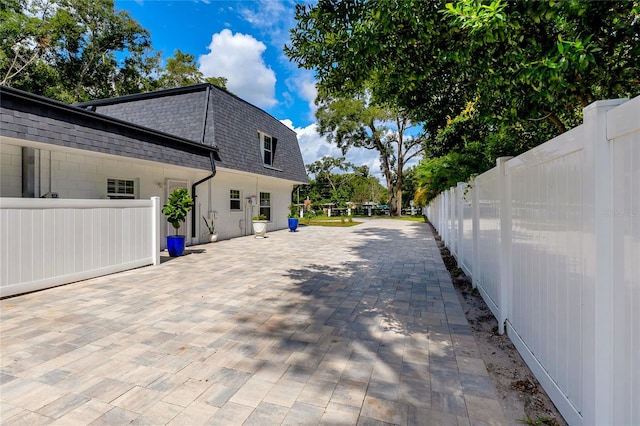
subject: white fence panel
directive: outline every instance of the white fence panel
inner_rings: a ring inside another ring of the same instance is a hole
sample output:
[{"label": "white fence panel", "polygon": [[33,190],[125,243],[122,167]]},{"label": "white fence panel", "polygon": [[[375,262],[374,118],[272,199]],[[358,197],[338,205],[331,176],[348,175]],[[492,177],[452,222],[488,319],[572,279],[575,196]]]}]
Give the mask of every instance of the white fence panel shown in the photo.
[{"label": "white fence panel", "polygon": [[449,215],[448,191],[444,191],[440,194],[441,198],[440,202],[441,208],[441,232],[441,236],[446,246],[447,240]]},{"label": "white fence panel", "polygon": [[474,273],[473,282],[479,289],[488,306],[496,318],[500,318],[500,259],[497,255],[500,251],[500,232],[501,228],[500,219],[500,171],[497,167],[484,173],[476,178],[473,185],[477,192],[478,202],[478,251],[477,258],[478,264],[473,266]]},{"label": "white fence panel", "polygon": [[[514,159],[498,158],[497,167],[475,178],[468,190],[464,185],[445,191],[432,202],[428,215],[466,273],[472,273],[474,284],[501,325],[506,322],[509,336],[570,425],[610,424],[615,425],[640,424],[640,338],[640,96],[632,100],[599,101],[584,109],[584,124]],[[469,197],[460,196],[464,190]]]},{"label": "white fence panel", "polygon": [[473,207],[472,203],[474,187],[463,183],[459,183],[458,188],[459,212],[460,216],[459,239],[459,255],[458,262],[461,269],[469,276],[473,276]]},{"label": "white fence panel", "polygon": [[449,199],[450,207],[450,232],[448,241],[451,252],[453,256],[457,259],[458,257],[458,203],[457,188],[453,187],[449,190],[450,195]]},{"label": "white fence panel", "polygon": [[443,228],[444,230],[443,239],[447,247],[451,247],[450,239],[451,233],[451,204],[450,199],[451,191],[447,190],[443,192],[443,202],[444,220],[445,222]]},{"label": "white fence panel", "polygon": [[438,228],[442,237],[446,231],[446,206],[445,191],[438,196],[439,216],[439,221],[438,221],[440,226]]},{"label": "white fence panel", "polygon": [[0,228],[2,232],[2,242],[0,246],[0,297],[41,289],[151,264],[159,264],[159,199],[143,200],[96,200],[0,198]]},{"label": "white fence panel", "polygon": [[511,270],[513,286],[510,295],[510,310],[508,317],[511,337],[519,340],[544,368],[555,383],[547,385],[557,387],[558,398],[566,398],[576,412],[583,412],[582,356],[583,344],[584,260],[583,233],[585,224],[583,211],[584,165],[585,161],[583,147],[585,127],[581,126],[506,163],[508,176],[511,182],[512,248]]}]

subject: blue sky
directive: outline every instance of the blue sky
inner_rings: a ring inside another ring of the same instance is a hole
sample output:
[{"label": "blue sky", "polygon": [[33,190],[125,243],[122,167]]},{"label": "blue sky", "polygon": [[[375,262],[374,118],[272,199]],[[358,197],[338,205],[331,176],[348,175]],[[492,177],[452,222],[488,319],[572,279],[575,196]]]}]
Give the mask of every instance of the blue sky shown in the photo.
[{"label": "blue sky", "polygon": [[[315,161],[326,155],[337,157],[341,155],[340,151],[318,135],[316,131],[313,102],[316,95],[313,72],[299,69],[284,56],[283,48],[289,37],[289,29],[294,26],[295,2],[286,0],[255,0],[233,1],[211,0],[115,0],[116,9],[126,11],[146,29],[150,32],[154,49],[163,52],[163,59],[171,57],[176,49],[195,55],[199,67],[205,76],[222,76],[228,79],[227,88],[236,95],[263,109],[296,131],[305,164]],[[366,150],[353,150],[347,154],[347,160],[359,165],[368,165],[372,173],[379,176],[379,162],[377,153]]]}]

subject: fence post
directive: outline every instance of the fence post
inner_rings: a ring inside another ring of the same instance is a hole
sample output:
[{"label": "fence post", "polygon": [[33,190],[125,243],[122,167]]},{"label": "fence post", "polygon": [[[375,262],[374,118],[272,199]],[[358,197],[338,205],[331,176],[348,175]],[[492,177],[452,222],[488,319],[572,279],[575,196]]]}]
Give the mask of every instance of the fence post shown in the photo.
[{"label": "fence post", "polygon": [[479,243],[479,203],[477,185],[475,177],[471,182],[472,204],[472,265],[471,269],[472,275],[472,288],[477,288],[476,284],[478,275],[479,267],[478,263],[479,259],[478,247]]},{"label": "fence post", "polygon": [[439,193],[436,199],[437,199],[438,216],[437,217],[437,230],[441,238],[442,238],[442,223],[443,211],[442,204],[443,196],[442,192],[440,193]]},{"label": "fence post", "polygon": [[511,293],[512,277],[512,260],[511,251],[512,247],[511,230],[512,225],[511,214],[511,204],[510,179],[506,172],[506,168],[505,163],[513,157],[501,157],[496,160],[496,164],[498,169],[498,180],[500,203],[500,246],[499,261],[500,275],[499,294],[500,318],[497,318],[498,322],[498,331],[500,335],[504,334],[505,323],[511,304],[509,297]]},{"label": "fence post", "polygon": [[152,203],[152,210],[151,214],[152,218],[151,222],[152,230],[151,228],[152,236],[152,253],[154,261],[153,264],[156,265],[160,264],[160,197],[151,197]]},{"label": "fence post", "polygon": [[457,216],[456,210],[457,200],[457,194],[456,187],[452,187],[449,189],[450,195],[449,200],[450,210],[449,214],[450,222],[449,247],[452,255],[457,258],[457,222],[456,224]]},{"label": "fence post", "polygon": [[458,255],[457,259],[459,265],[462,265],[464,258],[463,259],[464,227],[464,196],[466,185],[466,183],[462,182],[458,182],[457,185],[457,223],[458,221],[457,230],[458,230],[457,237],[457,251]]},{"label": "fence post", "polygon": [[585,283],[583,345],[584,424],[614,424],[613,380],[614,374],[613,358],[614,336],[613,285],[615,275],[613,269],[613,217],[604,213],[613,206],[613,176],[611,147],[606,134],[607,111],[626,101],[622,99],[593,102],[583,110],[585,133],[590,136],[589,144],[585,148],[585,166],[589,172],[585,177],[584,219],[586,235],[594,231],[594,247],[585,249],[595,251],[584,254],[595,262],[592,281]]},{"label": "fence post", "polygon": [[445,190],[443,193],[443,221],[442,234],[441,232],[443,243],[444,241],[445,246],[449,246],[448,242],[449,228],[449,212],[450,208],[449,204],[449,190]]}]

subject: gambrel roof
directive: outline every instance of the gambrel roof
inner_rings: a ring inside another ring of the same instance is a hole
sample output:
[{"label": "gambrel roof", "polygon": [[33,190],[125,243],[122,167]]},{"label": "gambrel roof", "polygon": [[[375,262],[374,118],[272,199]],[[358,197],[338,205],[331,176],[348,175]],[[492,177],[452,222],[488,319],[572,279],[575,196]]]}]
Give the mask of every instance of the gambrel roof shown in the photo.
[{"label": "gambrel roof", "polygon": [[[95,109],[96,112],[160,131],[189,139],[218,149],[220,159],[216,166],[240,171],[283,179],[299,183],[307,183],[307,175],[295,132],[263,110],[218,87],[206,83],[185,87],[81,103],[78,107]],[[276,141],[273,148],[273,163],[270,167],[263,163],[263,155],[259,137],[260,132],[270,136]]]},{"label": "gambrel roof", "polygon": [[154,161],[204,170],[212,170],[211,156],[217,157],[217,148],[194,141],[179,135],[171,134],[105,115],[6,86],[0,86],[0,136],[15,139],[79,149],[125,157]]}]

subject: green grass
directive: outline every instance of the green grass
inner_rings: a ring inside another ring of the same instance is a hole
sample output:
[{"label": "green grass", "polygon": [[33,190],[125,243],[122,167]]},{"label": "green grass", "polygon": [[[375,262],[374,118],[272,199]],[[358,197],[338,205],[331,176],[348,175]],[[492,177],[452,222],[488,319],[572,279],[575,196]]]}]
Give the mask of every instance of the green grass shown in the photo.
[{"label": "green grass", "polygon": [[363,222],[352,221],[350,222],[348,218],[344,218],[344,220],[339,217],[318,216],[313,218],[301,218],[299,222],[301,226],[302,225],[315,226],[338,227],[349,227],[357,225]]},{"label": "green grass", "polygon": [[[425,218],[421,215],[417,215],[413,216],[409,215],[405,215],[397,217],[393,217],[385,215],[375,215],[370,218],[381,219],[400,220],[416,222],[425,223]],[[362,216],[360,217],[367,218],[369,217],[368,216]]]},{"label": "green grass", "polygon": [[[305,217],[299,220],[300,225],[337,227],[348,227],[357,225],[363,222],[357,222],[357,217],[366,218],[370,218],[367,216],[355,216],[350,223],[348,217],[340,218],[342,217],[330,217],[322,215],[311,218]],[[408,215],[397,217],[392,217],[384,215],[386,216],[371,216],[371,218],[381,219],[400,220],[416,222],[421,223],[425,223],[425,220],[423,216],[419,215],[412,216]]]},{"label": "green grass", "polygon": [[553,419],[545,417],[541,417],[534,419],[525,414],[525,418],[523,419],[517,419],[516,422],[532,426],[555,425],[559,424]]},{"label": "green grass", "polygon": [[423,216],[419,215],[412,216],[410,215],[402,215],[404,216],[396,217],[389,217],[390,219],[397,220],[402,220],[416,222],[425,223],[425,219]]}]

